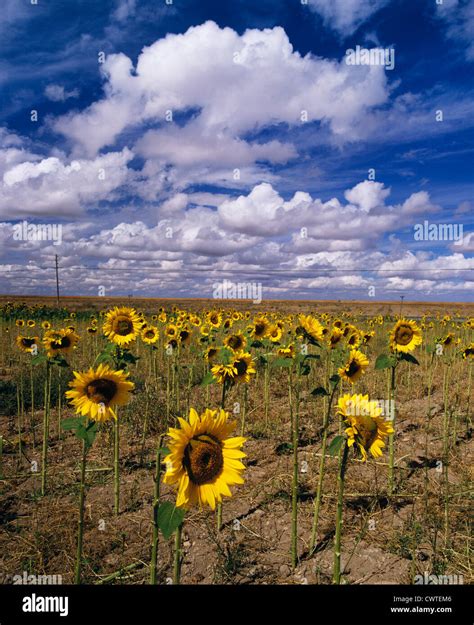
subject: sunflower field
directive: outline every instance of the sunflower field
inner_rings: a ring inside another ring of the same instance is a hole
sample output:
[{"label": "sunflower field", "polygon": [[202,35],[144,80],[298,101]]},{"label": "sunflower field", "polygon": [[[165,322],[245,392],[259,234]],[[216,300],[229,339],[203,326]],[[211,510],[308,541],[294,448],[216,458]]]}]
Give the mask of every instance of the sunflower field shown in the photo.
[{"label": "sunflower field", "polygon": [[0,308],[0,571],[6,584],[17,575],[60,576],[62,583],[113,584],[412,584],[427,572],[472,582],[469,505],[472,488],[472,374],[474,359],[474,317],[465,310],[373,313],[335,306],[323,312],[316,303],[254,305],[243,302],[201,301],[191,306],[147,300],[134,307],[129,302],[100,307],[92,299],[90,304],[65,308],[7,302]]}]

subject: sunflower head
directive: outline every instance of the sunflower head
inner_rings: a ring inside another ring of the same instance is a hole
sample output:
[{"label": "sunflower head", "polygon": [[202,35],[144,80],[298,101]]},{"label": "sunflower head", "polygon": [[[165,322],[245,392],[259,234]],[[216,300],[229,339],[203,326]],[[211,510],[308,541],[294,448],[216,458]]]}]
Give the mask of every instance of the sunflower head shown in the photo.
[{"label": "sunflower head", "polygon": [[37,347],[39,343],[39,337],[35,336],[36,337],[28,337],[19,335],[16,339],[17,347],[22,351],[26,353],[34,353],[37,351]]},{"label": "sunflower head", "polygon": [[462,355],[463,359],[469,360],[473,360],[474,358],[474,342],[472,342],[462,351]]},{"label": "sunflower head", "polygon": [[250,328],[250,332],[252,337],[256,339],[262,339],[267,336],[270,327],[268,321],[264,317],[260,317],[255,319],[253,324]]},{"label": "sunflower head", "polygon": [[80,337],[72,330],[67,328],[56,331],[51,330],[46,332],[43,338],[43,343],[49,358],[70,353],[71,351],[75,349],[80,339]]},{"label": "sunflower head", "polygon": [[231,363],[229,364],[218,364],[214,365],[211,369],[212,374],[219,384],[225,384],[233,383],[238,373],[236,367]]},{"label": "sunflower head", "polygon": [[169,444],[170,453],[164,459],[167,469],[163,479],[164,483],[176,486],[178,490],[176,506],[188,508],[197,504],[201,507],[207,505],[214,509],[224,496],[232,496],[229,485],[245,483],[241,475],[245,468],[240,460],[247,455],[240,450],[246,439],[242,437],[229,438],[236,424],[228,421],[228,414],[221,409],[220,411],[207,409],[200,415],[191,407],[188,420],[178,418],[180,428],[170,428],[168,434],[171,440]]},{"label": "sunflower head", "polygon": [[230,335],[224,340],[224,344],[232,350],[237,352],[243,350],[247,343],[245,336],[241,333],[237,333]]},{"label": "sunflower head", "polygon": [[66,395],[71,401],[77,412],[95,421],[106,421],[117,416],[112,408],[117,405],[125,405],[130,400],[130,393],[134,388],[134,384],[127,379],[129,374],[121,370],[115,371],[107,365],[100,364],[95,371],[92,367],[86,372],[74,372],[75,379],[69,383],[71,390],[67,391]]},{"label": "sunflower head", "polygon": [[216,329],[220,327],[222,322],[222,313],[218,311],[211,311],[206,314],[208,324],[212,327]]},{"label": "sunflower head", "polygon": [[254,365],[254,361],[250,353],[246,353],[242,351],[236,354],[234,359],[233,365],[237,372],[234,378],[235,382],[239,382],[246,383],[250,382],[251,376],[255,374],[256,370]]},{"label": "sunflower head", "polygon": [[147,326],[142,330],[141,335],[142,340],[147,344],[151,345],[157,342],[159,338],[159,329],[154,326]]},{"label": "sunflower head", "polygon": [[285,347],[280,347],[277,352],[278,357],[289,358],[294,358],[295,356],[295,349],[294,344],[291,344]]},{"label": "sunflower head", "polygon": [[121,347],[126,347],[137,338],[142,328],[143,319],[137,313],[134,308],[124,307],[116,307],[106,313],[106,319],[102,330],[107,338]]},{"label": "sunflower head", "polygon": [[422,332],[414,320],[399,319],[393,328],[390,334],[390,347],[393,352],[403,352],[407,353],[413,351],[416,347],[422,343]]},{"label": "sunflower head", "polygon": [[338,372],[341,378],[353,384],[360,378],[367,368],[369,364],[369,361],[365,354],[357,350],[351,350],[349,356],[348,362],[343,367],[339,368]]},{"label": "sunflower head", "polygon": [[270,327],[268,331],[268,337],[272,343],[278,343],[280,340],[282,336],[282,327],[277,324],[275,324]]},{"label": "sunflower head", "polygon": [[332,330],[327,339],[330,348],[333,349],[340,343],[343,337],[343,333],[341,329],[337,326],[333,326]]},{"label": "sunflower head", "polygon": [[366,461],[369,453],[375,458],[382,456],[382,450],[385,446],[385,438],[394,431],[390,422],[382,417],[382,410],[376,401],[369,401],[368,395],[354,395],[346,394],[338,399],[338,414],[343,416],[348,426],[345,431],[348,438],[348,445],[352,446],[356,444],[361,454],[363,461]]},{"label": "sunflower head", "polygon": [[305,334],[309,336],[312,340],[318,341],[323,338],[323,327],[321,323],[314,317],[310,315],[299,315],[299,323]]}]

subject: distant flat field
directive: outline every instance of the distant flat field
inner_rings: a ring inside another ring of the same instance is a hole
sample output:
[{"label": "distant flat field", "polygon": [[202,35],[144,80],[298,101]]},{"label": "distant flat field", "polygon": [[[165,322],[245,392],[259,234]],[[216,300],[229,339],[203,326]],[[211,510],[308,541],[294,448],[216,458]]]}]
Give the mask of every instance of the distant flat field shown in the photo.
[{"label": "distant flat field", "polygon": [[[337,313],[341,311],[349,311],[355,314],[372,315],[385,315],[400,314],[400,301],[315,300],[264,300],[259,304],[253,304],[251,300],[189,299],[162,298],[65,296],[60,298],[60,305],[67,307],[70,311],[91,310],[99,310],[119,305],[128,305],[147,312],[154,311],[161,306],[168,308],[175,304],[187,310],[198,310],[216,307],[238,309],[253,309],[257,312],[261,311],[286,311],[290,313],[311,312],[318,312]],[[474,316],[474,302],[420,302],[404,301],[402,311],[404,315],[420,317],[424,314],[432,315],[458,312],[461,316]],[[0,306],[9,301],[19,303],[25,303],[30,306],[37,305],[56,306],[56,298],[45,296],[24,296],[0,295]]]}]

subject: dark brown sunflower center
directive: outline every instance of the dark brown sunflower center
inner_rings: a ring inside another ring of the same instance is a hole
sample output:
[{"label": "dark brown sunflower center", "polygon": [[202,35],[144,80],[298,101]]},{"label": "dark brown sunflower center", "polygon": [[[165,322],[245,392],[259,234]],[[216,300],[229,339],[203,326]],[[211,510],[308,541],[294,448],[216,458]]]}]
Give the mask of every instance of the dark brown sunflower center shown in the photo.
[{"label": "dark brown sunflower center", "polygon": [[332,345],[336,345],[340,340],[341,339],[341,335],[339,334],[333,334],[330,338],[330,342]]},{"label": "dark brown sunflower center", "polygon": [[181,341],[185,341],[189,338],[190,334],[188,331],[184,330],[180,332],[180,337]]},{"label": "dark brown sunflower center", "polygon": [[90,400],[96,403],[103,403],[108,405],[115,396],[117,391],[117,384],[113,380],[105,379],[97,379],[92,381],[87,385],[86,392],[87,395]]},{"label": "dark brown sunflower center", "polygon": [[130,318],[122,316],[116,318],[113,325],[113,329],[115,333],[121,336],[125,336],[133,332],[133,323]]},{"label": "dark brown sunflower center", "polygon": [[356,427],[358,432],[361,444],[363,445],[365,449],[369,449],[377,437],[378,428],[376,423],[373,419],[368,416],[362,416]]},{"label": "dark brown sunflower center", "polygon": [[22,338],[22,345],[27,348],[31,348],[31,346],[35,344],[35,339],[31,338],[25,338]]},{"label": "dark brown sunflower center", "polygon": [[191,481],[197,485],[201,485],[213,482],[220,474],[223,468],[224,462],[221,445],[213,438],[207,435],[200,435],[190,440],[184,451],[183,465]]},{"label": "dark brown sunflower center", "polygon": [[71,346],[71,340],[67,337],[62,337],[62,338],[52,341],[51,345],[52,349],[57,349],[55,350],[61,349],[65,349]]},{"label": "dark brown sunflower center", "polygon": [[241,337],[234,335],[228,338],[228,346],[235,350],[239,350],[243,343]]},{"label": "dark brown sunflower center", "polygon": [[211,323],[213,324],[217,324],[219,319],[217,315],[211,315],[210,320]]},{"label": "dark brown sunflower center", "polygon": [[247,372],[248,366],[247,362],[244,360],[239,360],[233,363],[237,371],[238,376],[243,376]]},{"label": "dark brown sunflower center", "polygon": [[156,336],[155,335],[154,331],[148,330],[150,331],[146,331],[145,336],[148,339],[152,339]]},{"label": "dark brown sunflower center", "polygon": [[347,375],[350,377],[354,376],[360,369],[360,365],[356,360],[352,360],[349,364],[346,370]]},{"label": "dark brown sunflower center", "polygon": [[266,327],[265,324],[261,323],[257,323],[256,325],[255,323],[255,331],[254,329],[255,336],[262,336],[265,332]]},{"label": "dark brown sunflower center", "polygon": [[414,334],[413,329],[409,326],[405,325],[401,325],[395,332],[395,339],[396,343],[401,345],[405,345],[409,344],[412,339]]}]

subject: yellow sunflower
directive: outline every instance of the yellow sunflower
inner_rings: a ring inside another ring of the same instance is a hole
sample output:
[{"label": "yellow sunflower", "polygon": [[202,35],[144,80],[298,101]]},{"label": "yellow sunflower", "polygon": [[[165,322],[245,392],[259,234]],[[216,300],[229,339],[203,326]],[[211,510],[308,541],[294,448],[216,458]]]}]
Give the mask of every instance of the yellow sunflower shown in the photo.
[{"label": "yellow sunflower", "polygon": [[205,351],[204,355],[205,359],[210,363],[214,361],[218,355],[219,354],[219,350],[216,346],[211,346]]},{"label": "yellow sunflower", "polygon": [[106,319],[103,327],[103,331],[106,337],[111,341],[122,347],[128,346],[131,342],[135,341],[140,332],[142,320],[133,308],[125,307],[116,307],[106,313]]},{"label": "yellow sunflower", "polygon": [[258,340],[264,338],[268,333],[270,327],[268,322],[265,318],[262,317],[255,319],[253,324],[250,328],[250,332],[252,337]]},{"label": "yellow sunflower", "polygon": [[256,370],[254,365],[254,361],[250,353],[239,352],[235,355],[235,359],[233,365],[237,371],[234,380],[237,382],[241,382],[246,383],[250,382],[251,376],[255,374]]},{"label": "yellow sunflower", "polygon": [[44,334],[43,341],[48,357],[53,357],[70,353],[74,349],[75,349],[80,338],[72,329],[62,329],[58,331],[50,330]]},{"label": "yellow sunflower", "polygon": [[445,348],[449,348],[453,347],[456,343],[455,336],[453,333],[448,333],[443,339],[439,339],[438,342],[444,346]]},{"label": "yellow sunflower", "polygon": [[232,497],[229,485],[244,484],[242,473],[245,467],[240,460],[247,456],[241,449],[246,439],[242,437],[229,437],[235,427],[235,422],[229,422],[227,412],[207,409],[201,416],[191,407],[188,421],[178,417],[180,428],[170,428],[167,435],[173,440],[169,445],[170,453],[164,459],[167,468],[163,481],[178,488],[176,506],[188,508],[197,504],[201,507],[207,505],[214,510],[217,503],[221,502],[223,496]]},{"label": "yellow sunflower", "polygon": [[171,339],[176,338],[178,335],[179,330],[175,324],[170,324],[166,327],[165,332],[166,336]]},{"label": "yellow sunflower", "polygon": [[41,327],[45,330],[49,330],[51,327],[51,323],[45,320],[41,323]]},{"label": "yellow sunflower", "polygon": [[25,325],[25,321],[21,319],[17,319],[15,322],[16,326],[19,327],[23,327]]},{"label": "yellow sunflower", "polygon": [[462,351],[462,355],[463,359],[474,359],[474,342],[472,342]]},{"label": "yellow sunflower", "polygon": [[186,345],[190,343],[192,336],[191,331],[187,328],[183,328],[179,333],[179,338],[180,342],[182,345]]},{"label": "yellow sunflower", "polygon": [[157,342],[159,338],[159,329],[154,326],[148,326],[142,330],[141,337],[144,342],[151,345]]},{"label": "yellow sunflower", "polygon": [[293,344],[291,344],[285,347],[280,347],[277,352],[278,357],[289,358],[294,358],[295,356],[295,349]]},{"label": "yellow sunflower", "polygon": [[351,446],[357,444],[362,456],[363,461],[366,462],[369,452],[375,458],[382,457],[382,450],[385,446],[385,439],[394,431],[391,423],[382,417],[382,410],[376,401],[369,401],[368,395],[354,395],[346,394],[339,398],[337,412],[344,417],[348,425],[345,431],[348,438],[348,445]]},{"label": "yellow sunflower", "polygon": [[343,333],[341,329],[337,326],[333,326],[331,333],[328,338],[329,348],[333,349],[339,344],[343,337]]},{"label": "yellow sunflower", "polygon": [[422,343],[422,332],[414,320],[399,319],[393,328],[390,334],[390,347],[392,351],[398,351],[407,353],[413,351],[416,347]]},{"label": "yellow sunflower", "polygon": [[299,321],[300,325],[308,335],[312,338],[317,341],[321,340],[323,337],[323,327],[319,321],[315,318],[310,315],[299,315]]},{"label": "yellow sunflower", "polygon": [[22,351],[26,353],[32,353],[37,350],[33,346],[38,346],[39,342],[39,336],[29,337],[19,335],[16,339],[17,347]]},{"label": "yellow sunflower", "polygon": [[86,372],[79,373],[74,371],[75,380],[68,384],[73,388],[65,393],[77,412],[84,416],[86,415],[94,421],[106,421],[112,418],[117,419],[116,413],[112,410],[114,406],[127,404],[130,398],[130,393],[134,388],[135,384],[127,379],[129,374],[121,370],[117,371],[104,364],[100,364],[95,371],[92,367]]},{"label": "yellow sunflower", "polygon": [[34,320],[30,319],[27,321],[27,325],[30,329],[31,328],[35,327],[36,323]]},{"label": "yellow sunflower", "polygon": [[230,335],[224,340],[224,344],[228,347],[234,351],[242,351],[246,347],[247,341],[242,333],[237,333]]},{"label": "yellow sunflower", "polygon": [[217,311],[209,311],[206,316],[207,318],[208,324],[214,328],[219,328],[222,322],[222,313],[221,313]]},{"label": "yellow sunflower", "polygon": [[269,328],[268,335],[270,341],[275,343],[279,342],[282,336],[282,329],[279,325],[275,324]]},{"label": "yellow sunflower", "polygon": [[212,374],[218,383],[222,384],[230,382],[237,376],[238,372],[234,364],[215,364],[211,369]]},{"label": "yellow sunflower", "polygon": [[348,362],[343,367],[339,368],[338,372],[342,379],[346,380],[353,384],[360,378],[367,368],[369,364],[369,361],[365,354],[357,350],[351,350],[350,353]]}]

